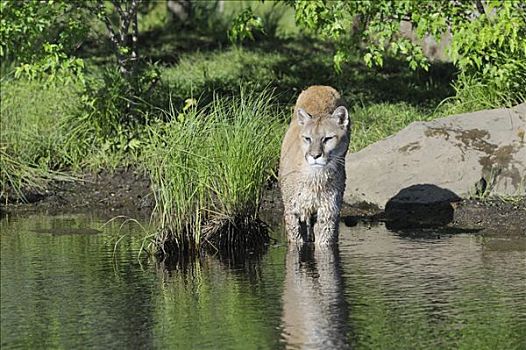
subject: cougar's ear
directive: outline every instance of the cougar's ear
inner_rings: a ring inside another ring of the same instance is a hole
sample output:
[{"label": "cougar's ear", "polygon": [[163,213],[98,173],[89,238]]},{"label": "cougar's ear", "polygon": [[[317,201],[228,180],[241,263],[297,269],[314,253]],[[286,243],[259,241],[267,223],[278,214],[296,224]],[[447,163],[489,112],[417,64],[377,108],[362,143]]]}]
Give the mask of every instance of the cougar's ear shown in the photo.
[{"label": "cougar's ear", "polygon": [[340,106],[336,108],[331,116],[331,118],[332,118],[336,119],[338,123],[342,128],[346,128],[349,124],[349,115],[347,110],[345,106]]},{"label": "cougar's ear", "polygon": [[306,112],[302,108],[298,108],[297,113],[297,119],[298,123],[300,126],[304,126],[306,122],[312,119],[312,117]]}]

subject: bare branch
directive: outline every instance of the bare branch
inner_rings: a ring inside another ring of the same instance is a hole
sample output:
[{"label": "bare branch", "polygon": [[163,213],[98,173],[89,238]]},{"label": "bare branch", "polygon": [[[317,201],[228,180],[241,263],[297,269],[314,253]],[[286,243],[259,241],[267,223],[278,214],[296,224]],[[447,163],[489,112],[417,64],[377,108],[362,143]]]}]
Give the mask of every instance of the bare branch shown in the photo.
[{"label": "bare branch", "polygon": [[120,4],[118,0],[113,0],[111,1],[113,5],[117,11],[119,15],[120,18],[124,17],[124,13]]},{"label": "bare branch", "polygon": [[[137,46],[138,38],[138,28],[137,17],[138,7],[140,0],[129,0],[125,2],[121,2],[118,0],[110,0],[118,17],[119,21],[118,26],[112,23],[110,17],[105,10],[105,0],[97,0],[96,10],[100,19],[103,21],[108,30],[110,39],[115,47],[115,52],[121,72],[127,75],[135,70],[135,66],[138,59],[138,50]],[[131,33],[130,30],[130,23],[131,25]]]},{"label": "bare branch", "polygon": [[131,13],[135,13],[137,11],[138,7],[140,1],[138,0],[132,0],[130,11]]},{"label": "bare branch", "polygon": [[138,46],[137,48],[138,40],[138,17],[136,12],[134,12],[132,26],[132,51],[131,55],[133,60],[137,60],[138,58]]},{"label": "bare branch", "polygon": [[485,11],[484,6],[481,0],[477,0],[475,1],[478,12],[482,15],[483,14],[485,14]]},{"label": "bare branch", "polygon": [[97,4],[97,9],[101,18],[109,32],[111,42],[116,46],[116,47],[118,51],[119,45],[119,40],[113,28],[113,26],[104,8],[104,4],[103,0],[99,0]]},{"label": "bare branch", "polygon": [[130,5],[127,2],[126,9],[123,11],[119,12],[121,20],[121,30],[127,33],[131,22],[136,15],[138,8],[139,1],[137,0],[132,0]]},{"label": "bare branch", "polygon": [[139,0],[132,0],[130,8],[128,10],[128,17],[129,21],[130,21],[137,18],[137,14],[138,8]]}]

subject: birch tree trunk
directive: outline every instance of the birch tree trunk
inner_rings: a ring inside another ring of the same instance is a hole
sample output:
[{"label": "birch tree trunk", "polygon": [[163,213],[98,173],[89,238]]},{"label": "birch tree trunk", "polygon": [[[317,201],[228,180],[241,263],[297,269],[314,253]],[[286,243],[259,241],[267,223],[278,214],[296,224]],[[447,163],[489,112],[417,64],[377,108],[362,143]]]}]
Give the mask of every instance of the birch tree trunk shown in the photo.
[{"label": "birch tree trunk", "polygon": [[104,23],[108,31],[109,37],[115,52],[120,72],[125,75],[132,75],[136,70],[139,59],[138,45],[138,25],[137,20],[138,6],[141,0],[125,0],[127,1],[113,0],[110,1],[117,15],[117,23],[113,23],[111,19],[111,13],[108,13],[104,0],[97,0],[96,10],[98,16]]}]

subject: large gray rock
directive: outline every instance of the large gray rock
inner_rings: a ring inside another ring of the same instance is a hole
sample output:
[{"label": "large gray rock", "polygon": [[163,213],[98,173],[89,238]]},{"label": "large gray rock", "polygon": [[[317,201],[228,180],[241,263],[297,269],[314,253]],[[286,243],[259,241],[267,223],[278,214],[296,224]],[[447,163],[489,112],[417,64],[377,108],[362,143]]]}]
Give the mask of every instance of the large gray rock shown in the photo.
[{"label": "large gray rock", "polygon": [[368,202],[384,209],[387,202],[428,203],[454,201],[458,196],[465,197],[479,191],[492,194],[511,195],[525,195],[526,143],[526,102],[511,109],[496,109],[456,115],[428,122],[415,122],[396,134],[369,146],[359,152],[347,155],[346,161],[347,181],[344,201],[350,204]]}]

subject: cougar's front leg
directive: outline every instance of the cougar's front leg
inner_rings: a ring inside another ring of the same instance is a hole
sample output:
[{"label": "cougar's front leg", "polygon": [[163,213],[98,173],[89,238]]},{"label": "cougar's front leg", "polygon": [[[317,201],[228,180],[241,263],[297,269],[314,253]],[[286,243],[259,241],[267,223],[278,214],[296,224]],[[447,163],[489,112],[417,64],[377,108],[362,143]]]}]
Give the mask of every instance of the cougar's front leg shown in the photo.
[{"label": "cougar's front leg", "polygon": [[317,219],[314,225],[315,244],[319,245],[328,245],[337,243],[338,237],[338,232],[340,213],[341,201],[340,196],[336,196],[330,200],[325,202],[318,208],[317,215]]},{"label": "cougar's front leg", "polygon": [[299,216],[293,212],[289,212],[285,211],[285,215],[284,215],[286,231],[287,231],[288,240],[292,242],[303,242],[301,231]]},{"label": "cougar's front leg", "polygon": [[314,226],[315,243],[318,245],[328,245],[337,243],[338,237],[339,215],[326,214],[319,211],[318,214],[318,220]]}]

